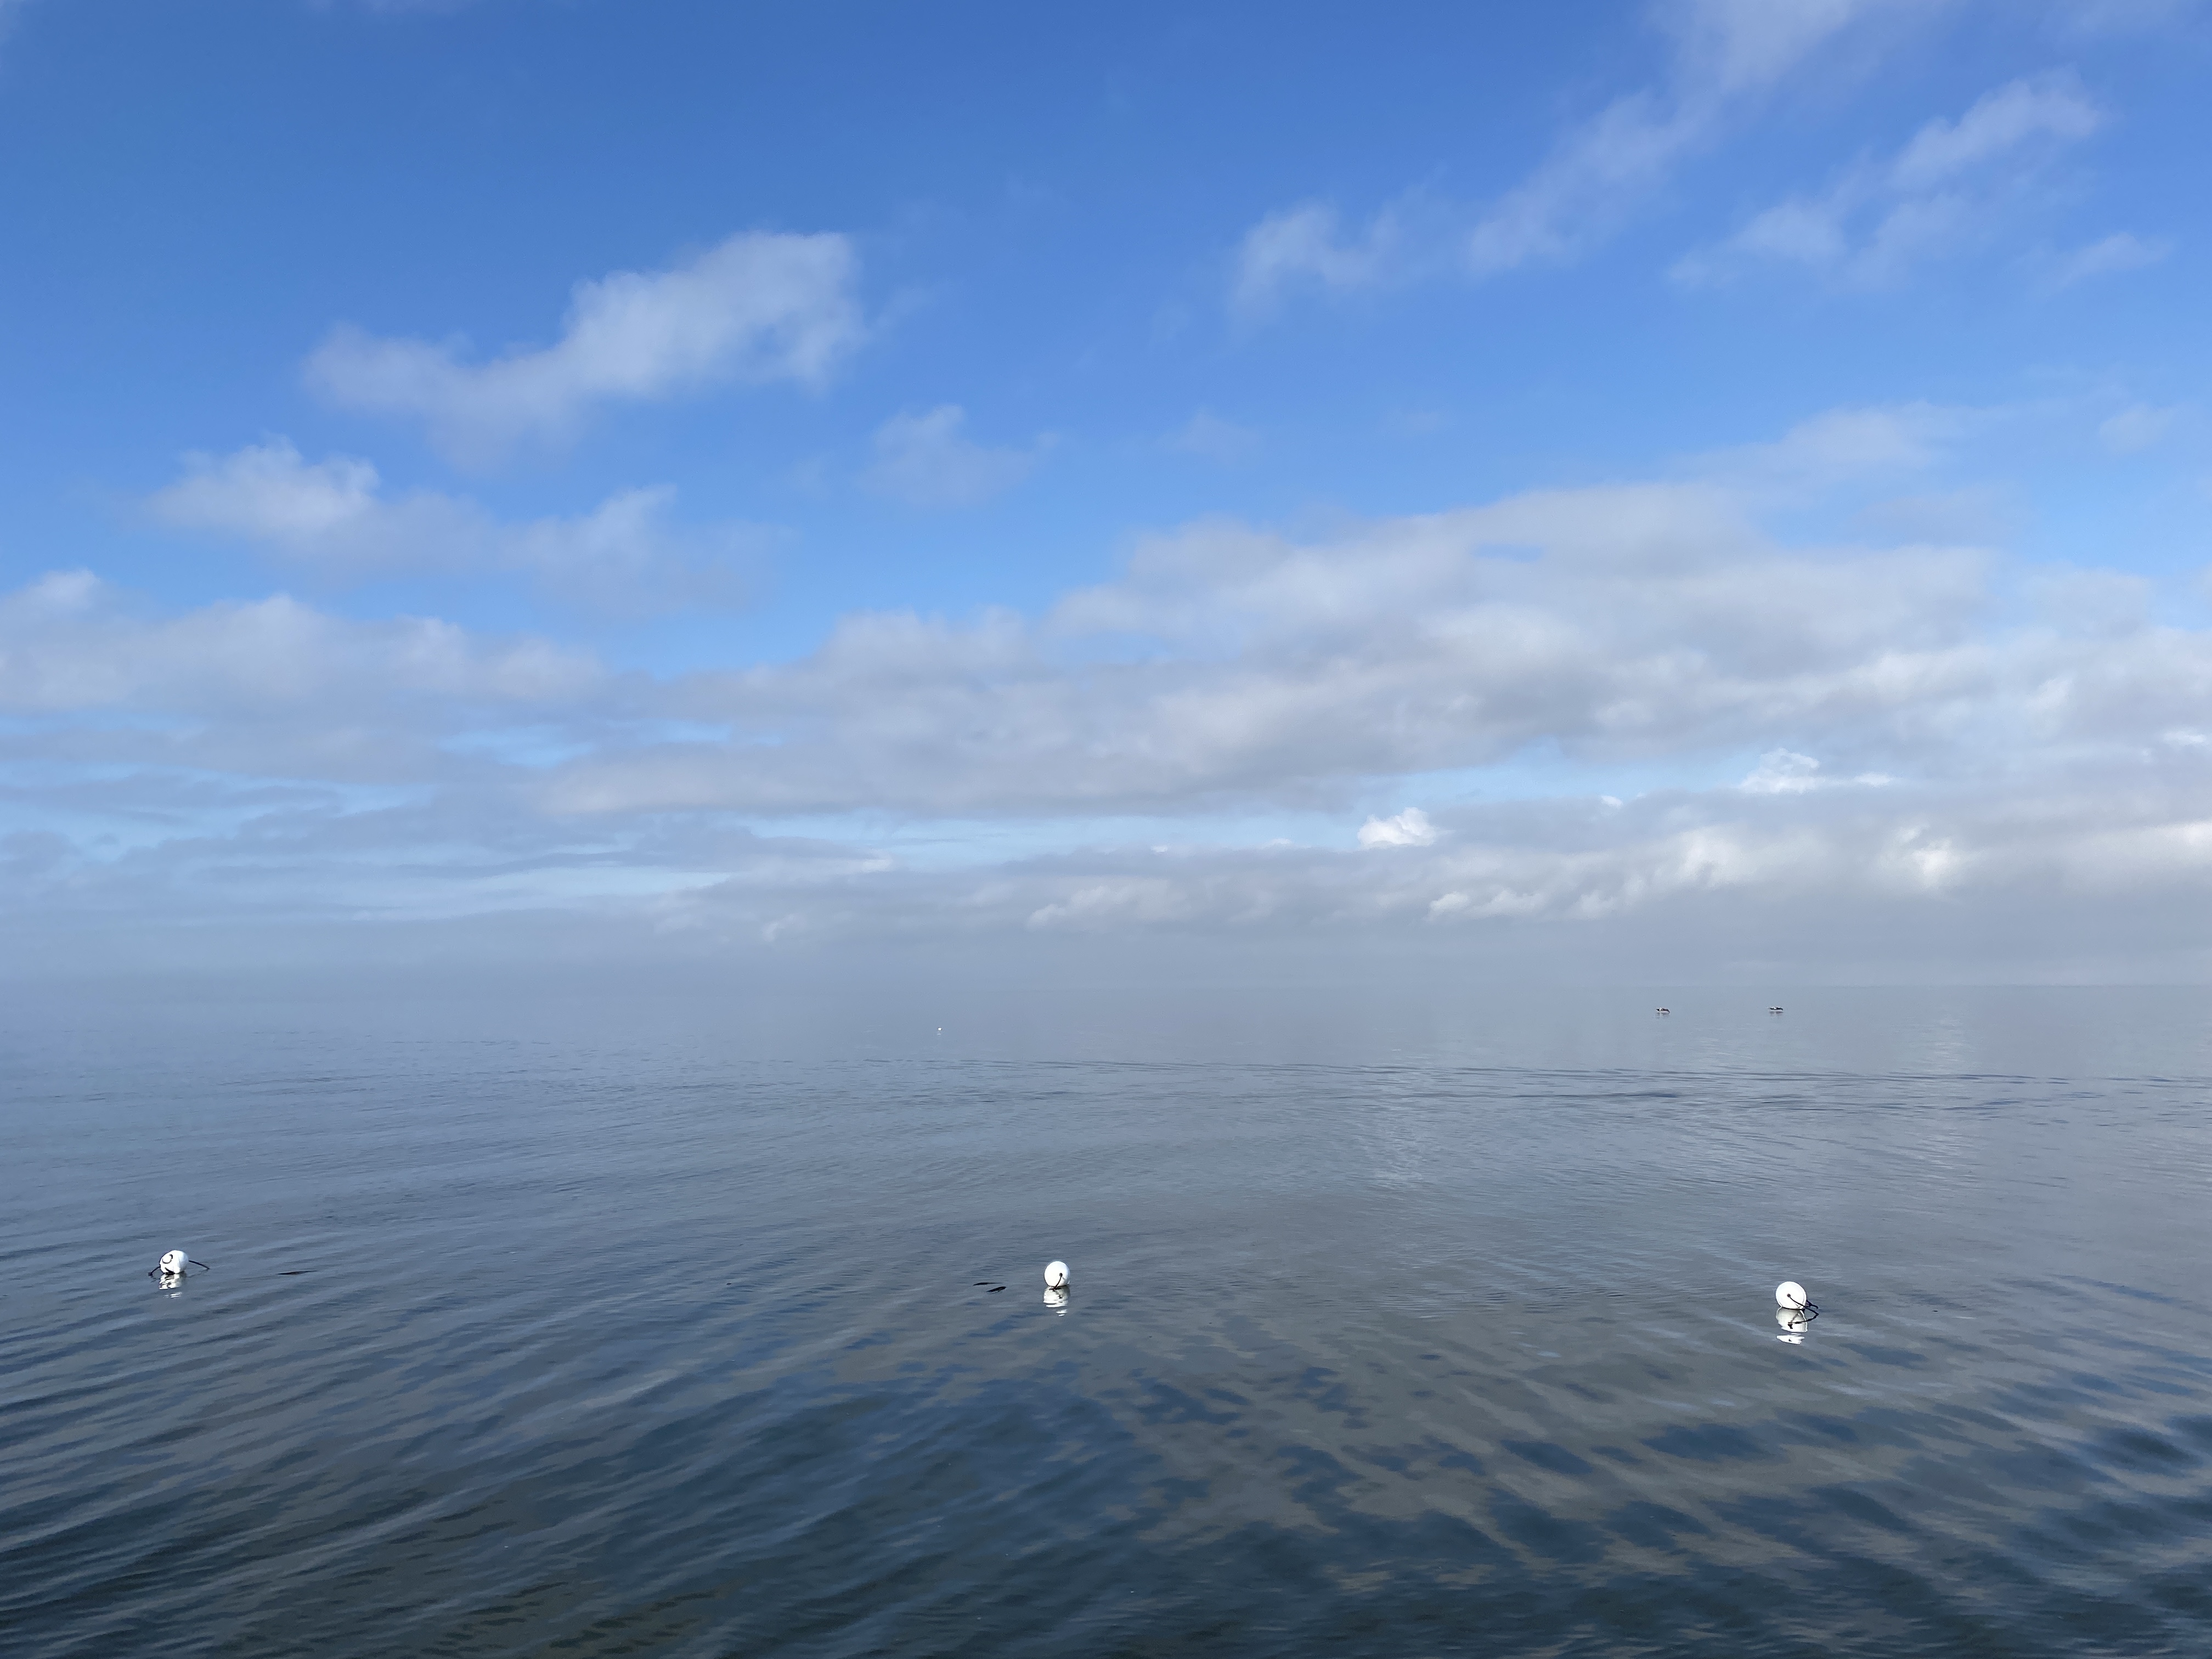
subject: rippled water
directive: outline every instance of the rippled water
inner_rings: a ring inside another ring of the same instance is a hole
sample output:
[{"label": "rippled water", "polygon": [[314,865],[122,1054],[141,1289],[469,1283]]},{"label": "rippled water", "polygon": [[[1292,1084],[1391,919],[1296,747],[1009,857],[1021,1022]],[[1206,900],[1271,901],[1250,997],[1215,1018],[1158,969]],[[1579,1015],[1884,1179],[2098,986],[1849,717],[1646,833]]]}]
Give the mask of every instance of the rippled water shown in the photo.
[{"label": "rippled water", "polygon": [[[2203,996],[1798,994],[1778,1018],[1756,996],[1680,997],[1663,1021],[1632,993],[1407,1018],[1164,1000],[944,1032],[896,1012],[845,1037],[738,1021],[638,1031],[382,1034],[273,1022],[24,1022],[0,1040],[5,1116],[0,1626],[9,1655],[1912,1655],[2203,1654],[2212,1636],[2212,1295],[2205,1285],[2209,1045]],[[1824,1312],[1795,1343],[1775,1323],[1772,1285],[1807,1283]],[[213,1267],[166,1292],[143,1270],[174,1243]],[[1074,1269],[1066,1306],[1047,1304],[1040,1270],[1054,1255]]]}]

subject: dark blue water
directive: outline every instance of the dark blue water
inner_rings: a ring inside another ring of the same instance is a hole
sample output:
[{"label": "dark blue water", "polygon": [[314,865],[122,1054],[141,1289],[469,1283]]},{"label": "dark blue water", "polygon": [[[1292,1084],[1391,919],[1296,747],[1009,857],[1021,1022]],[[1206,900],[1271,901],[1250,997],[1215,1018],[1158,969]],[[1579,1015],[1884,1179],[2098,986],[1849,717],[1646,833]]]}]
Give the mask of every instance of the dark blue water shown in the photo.
[{"label": "dark blue water", "polygon": [[[26,1659],[150,1655],[2197,1655],[2212,1650],[2212,1292],[2206,1281],[2212,1005],[2195,993],[1796,994],[1776,1018],[1759,994],[1677,994],[1664,1021],[1635,993],[1364,1012],[1298,999],[1085,1000],[935,1026],[921,1004],[836,1026],[755,1012],[476,1024],[459,1013],[368,1026],[282,1014],[103,1012],[19,1020],[2,1036],[0,1649]],[[1800,1279],[1824,1310],[1802,1333],[1777,1327],[1772,1285]],[[213,1267],[165,1291],[144,1271],[173,1244]],[[1048,1305],[1040,1271],[1055,1255],[1074,1271],[1066,1305]]]}]

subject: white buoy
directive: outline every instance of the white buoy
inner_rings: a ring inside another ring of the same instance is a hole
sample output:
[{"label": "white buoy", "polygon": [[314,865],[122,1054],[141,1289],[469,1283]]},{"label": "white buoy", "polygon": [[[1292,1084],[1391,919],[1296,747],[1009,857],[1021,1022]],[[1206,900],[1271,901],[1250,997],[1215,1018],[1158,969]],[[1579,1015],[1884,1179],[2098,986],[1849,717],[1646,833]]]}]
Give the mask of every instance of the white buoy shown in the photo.
[{"label": "white buoy", "polygon": [[1808,1305],[1809,1299],[1802,1286],[1793,1281],[1784,1281],[1778,1286],[1775,1294],[1778,1306],[1787,1310],[1802,1310]]},{"label": "white buoy", "polygon": [[189,1258],[185,1251],[174,1249],[163,1253],[160,1259],[159,1272],[163,1277],[176,1277],[185,1275]]},{"label": "white buoy", "polygon": [[1055,1260],[1048,1264],[1044,1269],[1044,1282],[1049,1290],[1064,1290],[1069,1281],[1069,1271],[1066,1262]]}]

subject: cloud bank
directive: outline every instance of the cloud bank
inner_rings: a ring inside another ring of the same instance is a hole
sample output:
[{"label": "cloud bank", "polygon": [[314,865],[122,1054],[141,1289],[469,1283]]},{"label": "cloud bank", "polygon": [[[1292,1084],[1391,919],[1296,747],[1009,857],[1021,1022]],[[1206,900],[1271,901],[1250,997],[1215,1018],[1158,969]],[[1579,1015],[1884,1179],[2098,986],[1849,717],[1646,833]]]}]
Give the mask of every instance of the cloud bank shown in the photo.
[{"label": "cloud bank", "polygon": [[[0,848],[15,937],[48,939],[100,915],[193,927],[321,915],[332,924],[530,912],[708,950],[781,951],[888,939],[1395,936],[1431,942],[1510,931],[1703,926],[1717,915],[1850,930],[1879,910],[1904,929],[2017,930],[2030,914],[2088,917],[2081,940],[2170,929],[2212,894],[2212,632],[2115,572],[2028,573],[1984,547],[1782,541],[1759,520],[1771,479],[1740,453],[1732,473],[1531,494],[1306,538],[1232,520],[1201,520],[1141,542],[1118,577],[1030,614],[855,613],[799,658],[650,676],[531,638],[487,638],[433,618],[356,623],[283,596],[166,615],[82,572],[54,574],[0,600],[0,781],[23,829]],[[167,510],[319,545],[384,500],[362,464],[263,448],[188,477]],[[1773,449],[1840,449],[1905,468],[1942,413],[1858,410],[1811,422]],[[1639,767],[1711,781],[1637,788]]]}]

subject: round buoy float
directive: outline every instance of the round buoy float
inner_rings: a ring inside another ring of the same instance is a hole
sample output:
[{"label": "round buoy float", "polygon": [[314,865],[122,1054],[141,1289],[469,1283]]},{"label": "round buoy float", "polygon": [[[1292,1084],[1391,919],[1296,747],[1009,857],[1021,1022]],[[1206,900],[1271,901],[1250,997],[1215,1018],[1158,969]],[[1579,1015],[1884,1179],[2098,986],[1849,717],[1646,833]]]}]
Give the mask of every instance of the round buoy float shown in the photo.
[{"label": "round buoy float", "polygon": [[1809,1305],[1808,1297],[1802,1286],[1793,1281],[1784,1281],[1778,1286],[1775,1294],[1778,1307],[1801,1311]]},{"label": "round buoy float", "polygon": [[1069,1281],[1069,1271],[1066,1262],[1055,1260],[1046,1266],[1043,1275],[1047,1288],[1053,1290],[1064,1290]]},{"label": "round buoy float", "polygon": [[148,1277],[155,1277],[166,1283],[185,1278],[189,1268],[197,1267],[205,1272],[207,1265],[190,1258],[185,1251],[173,1249],[163,1253],[155,1268],[149,1270]]}]

